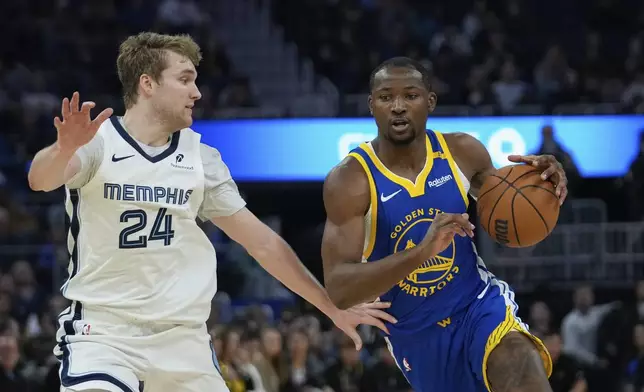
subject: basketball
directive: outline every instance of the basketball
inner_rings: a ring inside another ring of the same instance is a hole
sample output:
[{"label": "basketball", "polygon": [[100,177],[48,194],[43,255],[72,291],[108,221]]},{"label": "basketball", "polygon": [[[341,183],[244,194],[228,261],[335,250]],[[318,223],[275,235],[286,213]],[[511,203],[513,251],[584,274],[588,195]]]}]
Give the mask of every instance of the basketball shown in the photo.
[{"label": "basketball", "polygon": [[519,248],[530,247],[544,240],[553,230],[557,222],[559,214],[559,201],[552,183],[541,179],[542,170],[529,165],[519,164],[503,167],[486,179],[479,193],[477,211],[481,224],[486,233],[496,242],[507,247]]}]

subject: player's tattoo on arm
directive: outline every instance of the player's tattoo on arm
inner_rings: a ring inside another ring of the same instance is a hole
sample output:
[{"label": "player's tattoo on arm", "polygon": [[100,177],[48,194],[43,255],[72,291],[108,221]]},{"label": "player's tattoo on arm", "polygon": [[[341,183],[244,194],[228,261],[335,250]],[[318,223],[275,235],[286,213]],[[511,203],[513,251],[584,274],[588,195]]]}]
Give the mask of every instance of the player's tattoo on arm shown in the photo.
[{"label": "player's tattoo on arm", "polygon": [[489,356],[487,363],[487,377],[493,392],[552,392],[541,357],[535,345],[525,336],[517,332],[512,332],[505,336]]}]

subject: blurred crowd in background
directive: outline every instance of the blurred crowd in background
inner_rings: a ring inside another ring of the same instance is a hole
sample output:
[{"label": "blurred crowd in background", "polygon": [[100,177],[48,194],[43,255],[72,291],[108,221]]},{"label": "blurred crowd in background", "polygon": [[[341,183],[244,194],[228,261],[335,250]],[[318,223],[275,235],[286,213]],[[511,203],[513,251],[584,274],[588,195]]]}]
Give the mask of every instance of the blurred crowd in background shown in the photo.
[{"label": "blurred crowd in background", "polygon": [[[201,46],[204,54],[198,81],[203,97],[195,111],[196,119],[365,116],[369,73],[378,63],[392,56],[408,56],[420,60],[432,72],[432,87],[439,97],[436,115],[611,114],[644,114],[644,3],[638,0],[457,0],[446,2],[409,0],[8,0],[0,2],[0,35],[6,38],[0,46],[0,392],[58,391],[58,364],[52,354],[58,315],[68,304],[57,291],[64,279],[68,259],[62,190],[40,195],[27,190],[26,171],[35,152],[56,140],[52,120],[59,110],[61,98],[79,90],[82,98],[124,112],[114,63],[119,43],[128,35],[147,30],[168,33],[190,33]],[[644,280],[644,227],[644,135],[640,140],[641,150],[625,177],[591,182],[580,177],[573,159],[556,141],[556,129],[545,126],[540,153],[553,153],[566,167],[571,185],[570,210],[562,211],[562,226],[579,224],[574,202],[602,198],[600,224],[611,225],[627,239],[618,243],[625,261],[598,274],[581,254],[557,253],[561,260],[581,260],[558,276],[564,285],[549,287],[547,275],[531,274],[520,263],[524,256],[512,255],[516,272],[492,265],[491,270],[517,288],[522,317],[548,346],[556,366],[551,381],[555,392],[610,391],[639,392],[644,391]],[[366,347],[360,352],[325,319],[266,274],[242,248],[209,224],[203,226],[218,250],[220,293],[215,297],[209,325],[225,378],[232,392],[410,392],[409,386],[389,354],[384,340],[371,328],[361,328]],[[323,218],[319,212],[294,219],[286,202],[281,210],[266,208],[265,189],[239,184],[250,205],[275,230],[282,233],[319,277],[319,242]],[[281,188],[287,200],[320,210],[320,193]],[[619,143],[619,130],[607,130],[609,142]],[[535,261],[557,246],[530,255]]]}]

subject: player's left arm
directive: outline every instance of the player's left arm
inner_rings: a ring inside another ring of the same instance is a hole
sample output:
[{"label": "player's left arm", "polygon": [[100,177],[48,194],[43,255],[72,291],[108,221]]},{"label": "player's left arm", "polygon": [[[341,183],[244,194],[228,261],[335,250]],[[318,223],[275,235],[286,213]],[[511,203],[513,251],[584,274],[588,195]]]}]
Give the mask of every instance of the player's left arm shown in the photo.
[{"label": "player's left arm", "polygon": [[[471,135],[464,133],[445,133],[444,137],[446,141],[454,159],[459,167],[470,181],[470,194],[476,198],[481,187],[489,175],[495,173],[496,169],[487,150],[483,144]],[[541,177],[545,181],[550,181],[554,183],[556,189],[556,193],[562,205],[568,193],[566,175],[562,165],[551,155],[529,155],[523,156],[515,155],[511,155],[507,158],[512,162],[529,164],[543,171]]]},{"label": "player's left arm", "polygon": [[354,328],[359,324],[367,324],[375,326],[387,332],[387,328],[381,320],[391,321],[393,317],[383,311],[389,304],[366,304],[347,310],[340,310],[332,302],[326,290],[302,263],[287,242],[248,209],[218,151],[206,146],[202,146],[202,159],[204,163],[205,185],[204,200],[199,211],[199,217],[203,220],[209,220],[235,241],[244,247],[251,256],[268,272],[291,290],[315,306],[332,320],[336,325],[353,339],[357,347],[361,347],[361,340]]}]

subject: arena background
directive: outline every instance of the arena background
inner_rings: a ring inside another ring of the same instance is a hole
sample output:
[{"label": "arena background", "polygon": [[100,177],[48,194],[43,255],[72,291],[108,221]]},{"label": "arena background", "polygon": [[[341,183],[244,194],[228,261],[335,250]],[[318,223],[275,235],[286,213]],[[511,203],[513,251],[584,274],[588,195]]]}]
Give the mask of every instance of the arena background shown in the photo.
[{"label": "arena background", "polygon": [[[67,305],[57,290],[66,277],[67,253],[62,189],[50,194],[30,192],[25,177],[33,153],[56,140],[52,122],[62,99],[78,89],[82,98],[124,113],[114,64],[119,42],[128,35],[147,30],[191,34],[204,49],[198,82],[204,97],[197,107],[195,128],[207,143],[220,149],[252,210],[286,238],[311,270],[321,279],[320,241],[324,216],[320,186],[325,174],[350,147],[373,136],[376,128],[368,116],[366,97],[369,73],[382,59],[403,55],[418,59],[431,71],[439,106],[427,126],[436,130],[470,132],[488,147],[496,166],[503,166],[508,153],[553,153],[567,168],[570,192],[557,228],[547,240],[532,249],[512,250],[496,247],[478,228],[477,245],[490,270],[514,287],[521,317],[546,341],[556,361],[552,382],[554,391],[642,391],[644,381],[644,245],[644,3],[638,0],[454,0],[447,2],[403,0],[3,0],[0,7],[0,125],[0,392],[58,391],[57,364],[52,355],[56,316]],[[218,250],[220,287],[209,323],[231,391],[406,392],[410,389],[373,330],[361,329],[367,346],[360,354],[321,317],[263,272],[247,253],[209,224],[203,226]],[[575,308],[592,305],[583,317]]]}]

